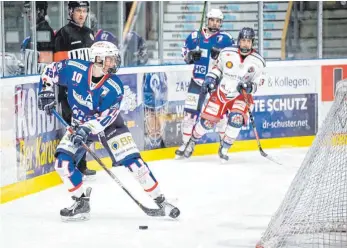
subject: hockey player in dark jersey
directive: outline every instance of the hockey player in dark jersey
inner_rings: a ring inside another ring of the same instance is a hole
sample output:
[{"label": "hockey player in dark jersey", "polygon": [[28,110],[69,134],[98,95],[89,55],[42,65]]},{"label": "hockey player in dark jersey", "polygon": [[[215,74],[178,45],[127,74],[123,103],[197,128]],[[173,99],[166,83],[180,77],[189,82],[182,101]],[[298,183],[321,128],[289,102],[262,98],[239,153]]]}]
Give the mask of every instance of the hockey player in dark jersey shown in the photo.
[{"label": "hockey player in dark jersey", "polygon": [[65,184],[73,195],[74,204],[69,208],[64,208],[59,212],[64,221],[75,220],[84,220],[89,219],[91,187],[84,189],[81,172],[75,166],[79,159],[85,152],[81,143],[91,143],[99,138],[111,158],[128,169],[145,191],[159,207],[164,209],[167,216],[177,218],[180,213],[179,209],[167,202],[159,187],[158,182],[146,163],[142,158],[129,130],[125,124],[120,114],[120,106],[124,93],[124,87],[119,77],[114,74],[120,62],[119,51],[115,45],[105,40],[92,45],[90,52],[91,62],[80,60],[64,60],[57,63],[53,63],[47,67],[41,77],[41,87],[38,97],[38,107],[49,115],[55,107],[54,84],[62,84],[68,88],[68,97],[69,103],[73,110],[73,116],[75,132],[72,136],[68,130],[57,147],[55,168]]},{"label": "hockey player in dark jersey", "polygon": [[[57,62],[66,59],[80,59],[88,61],[89,59],[89,51],[91,46],[94,42],[94,36],[92,30],[84,25],[88,16],[89,8],[89,1],[68,1],[68,14],[71,21],[56,33],[55,40],[54,61]],[[67,123],[71,124],[71,109],[68,103],[67,98],[66,87],[62,86],[59,86],[58,102],[60,102],[62,111],[62,116]],[[93,170],[89,170],[87,167],[86,157],[83,157],[78,165],[80,171],[87,176],[92,176],[97,173]]]},{"label": "hockey player in dark jersey", "polygon": [[[53,29],[50,26],[47,20],[47,15],[48,1],[36,1],[36,14],[37,12],[36,21],[36,25],[37,57],[37,70],[34,69],[36,65],[34,63],[34,50],[31,36],[26,37],[23,41],[21,46],[22,58],[24,65],[24,74],[28,74],[41,73],[46,65],[53,62],[54,35]],[[32,23],[31,8],[31,1],[24,1],[24,12],[28,18],[30,24]]]}]

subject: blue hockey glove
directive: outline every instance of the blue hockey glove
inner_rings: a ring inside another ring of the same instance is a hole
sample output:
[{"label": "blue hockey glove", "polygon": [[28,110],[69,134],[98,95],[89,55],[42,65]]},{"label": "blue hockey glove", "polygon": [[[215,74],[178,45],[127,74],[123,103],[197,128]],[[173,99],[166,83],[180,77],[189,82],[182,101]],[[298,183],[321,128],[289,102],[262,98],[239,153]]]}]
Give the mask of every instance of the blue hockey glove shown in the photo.
[{"label": "blue hockey glove", "polygon": [[49,89],[50,90],[43,90],[39,93],[38,94],[38,108],[41,110],[45,111],[47,115],[51,116],[52,114],[52,110],[55,109],[56,104],[54,91]]},{"label": "blue hockey glove", "polygon": [[211,93],[215,91],[217,87],[217,83],[216,79],[208,76],[207,75],[201,87],[201,93],[204,94]]},{"label": "blue hockey glove", "polygon": [[91,131],[90,129],[84,126],[78,126],[74,134],[72,135],[71,135],[70,139],[75,146],[79,146],[83,144],[81,143],[86,143],[89,135]]}]

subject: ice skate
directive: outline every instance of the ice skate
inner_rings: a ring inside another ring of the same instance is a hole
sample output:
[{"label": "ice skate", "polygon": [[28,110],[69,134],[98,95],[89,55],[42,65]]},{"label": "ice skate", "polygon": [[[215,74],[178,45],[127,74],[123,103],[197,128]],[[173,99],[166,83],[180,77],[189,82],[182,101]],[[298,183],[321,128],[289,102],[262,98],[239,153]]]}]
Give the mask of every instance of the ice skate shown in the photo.
[{"label": "ice skate", "polygon": [[91,170],[87,168],[82,172],[83,176],[83,181],[92,181],[96,179],[96,172],[95,170]]},{"label": "ice skate", "polygon": [[193,154],[195,146],[195,141],[191,138],[188,143],[184,152],[184,157],[187,158],[191,157],[192,153]]},{"label": "ice skate", "polygon": [[183,143],[177,150],[176,148],[175,155],[175,159],[179,160],[180,159],[184,159],[184,152],[186,148],[187,144],[185,143]]},{"label": "ice skate", "polygon": [[161,194],[161,195],[154,199],[155,202],[159,207],[164,209],[165,210],[165,214],[166,216],[170,216],[172,218],[177,218],[180,214],[180,210],[178,208],[171,204],[166,201],[165,196]]},{"label": "ice skate", "polygon": [[220,145],[218,150],[218,154],[220,158],[221,163],[226,163],[229,159],[228,155],[227,154],[230,147],[230,146],[225,144],[222,140],[220,143]]},{"label": "ice skate", "polygon": [[64,222],[73,221],[80,221],[89,220],[90,218],[90,205],[89,200],[90,202],[90,196],[92,189],[93,188],[89,187],[86,190],[85,196],[78,198],[76,196],[72,196],[72,199],[76,202],[69,208],[65,208],[60,211],[60,213],[61,217]]}]

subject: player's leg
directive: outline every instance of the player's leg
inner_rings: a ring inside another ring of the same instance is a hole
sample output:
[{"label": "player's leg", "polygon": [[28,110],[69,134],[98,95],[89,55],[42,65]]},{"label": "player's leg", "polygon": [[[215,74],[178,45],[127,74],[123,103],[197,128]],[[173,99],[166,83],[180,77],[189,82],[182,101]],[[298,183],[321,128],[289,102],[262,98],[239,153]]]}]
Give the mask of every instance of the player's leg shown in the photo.
[{"label": "player's leg", "polygon": [[100,136],[102,143],[108,152],[113,158],[116,164],[121,164],[126,167],[142,187],[147,194],[161,207],[165,207],[165,210],[169,216],[175,218],[180,214],[179,209],[167,202],[163,194],[162,194],[157,180],[145,161],[141,157],[140,153],[128,129],[124,124],[123,118],[119,115],[114,123],[105,129],[104,136]]},{"label": "player's leg", "polygon": [[234,142],[237,138],[241,129],[241,127],[247,123],[248,115],[248,109],[246,104],[242,96],[238,96],[231,102],[227,105],[228,111],[229,109],[227,125],[224,136],[221,140],[220,146],[218,152],[219,155],[222,161],[228,161],[229,158],[227,154],[230,148]]},{"label": "player's leg", "polygon": [[219,99],[217,95],[217,92],[213,92],[207,102],[201,114],[200,120],[197,122],[193,129],[191,137],[184,152],[184,155],[187,159],[191,156],[194,151],[195,145],[197,141],[207,133],[207,132],[215,127],[216,123],[218,123],[223,115],[223,105],[224,105]]},{"label": "player's leg", "polygon": [[75,157],[80,157],[84,154],[77,154],[80,153],[86,152],[81,149],[78,149],[70,140],[71,135],[67,132],[63,137],[59,144],[57,148],[56,154],[55,169],[63,181],[64,184],[72,195],[72,199],[74,200],[74,203],[71,207],[62,209],[60,213],[62,220],[66,221],[75,220],[85,220],[89,219],[89,215],[90,209],[89,200],[91,192],[91,188],[84,189],[82,177],[83,175],[76,167],[76,161]]},{"label": "player's leg", "polygon": [[216,125],[216,131],[218,132],[220,139],[221,142],[223,138],[225,133],[225,130],[227,126],[228,118],[228,114],[225,114],[221,119]]},{"label": "player's leg", "polygon": [[184,118],[182,124],[182,139],[183,143],[175,152],[177,158],[184,156],[184,150],[185,150],[192,133],[193,128],[197,121],[199,117],[200,111],[206,97],[206,95],[201,93],[201,86],[192,79],[189,85],[187,95],[185,101],[184,114]]}]

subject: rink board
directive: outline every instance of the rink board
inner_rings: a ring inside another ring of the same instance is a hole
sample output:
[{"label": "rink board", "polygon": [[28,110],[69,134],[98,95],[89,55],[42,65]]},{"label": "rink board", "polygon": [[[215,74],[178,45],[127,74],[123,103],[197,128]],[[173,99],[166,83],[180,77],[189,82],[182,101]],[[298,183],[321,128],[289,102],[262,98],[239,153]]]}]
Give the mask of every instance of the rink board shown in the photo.
[{"label": "rink board", "polygon": [[[268,76],[264,84],[255,96],[255,112],[257,127],[264,149],[285,147],[310,146],[319,126],[332,103],[334,85],[338,79],[335,70],[342,71],[341,77],[347,77],[347,60],[321,60],[319,61],[290,61],[268,62],[266,70]],[[43,113],[37,110],[36,101],[38,76],[2,78],[1,105],[1,135],[0,152],[1,166],[0,171],[1,203],[9,201],[47,188],[59,184],[60,180],[53,171],[54,151],[64,130],[55,119],[49,118]],[[125,97],[121,108],[125,121],[142,153],[145,160],[149,161],[173,158],[176,147],[181,144],[181,124],[183,113],[185,95],[191,76],[192,66],[177,65],[173,66],[157,66],[133,68],[122,68],[119,74],[125,85]],[[155,144],[149,139],[144,123],[143,90],[147,78],[145,73],[150,73],[150,78],[154,75],[164,75],[165,81],[159,83],[167,86],[167,107],[166,121],[161,143]],[[238,140],[232,148],[230,152],[253,150],[257,149],[252,130],[248,125],[243,127]],[[195,155],[216,154],[218,147],[218,135],[214,132],[210,132],[203,138],[197,148]],[[99,156],[107,160],[107,155],[102,146],[96,144],[94,148]],[[91,161],[91,167],[99,168],[95,162]]]}]

